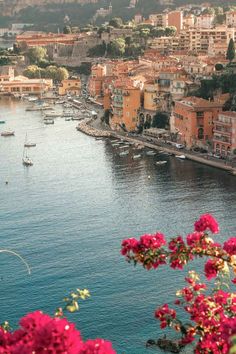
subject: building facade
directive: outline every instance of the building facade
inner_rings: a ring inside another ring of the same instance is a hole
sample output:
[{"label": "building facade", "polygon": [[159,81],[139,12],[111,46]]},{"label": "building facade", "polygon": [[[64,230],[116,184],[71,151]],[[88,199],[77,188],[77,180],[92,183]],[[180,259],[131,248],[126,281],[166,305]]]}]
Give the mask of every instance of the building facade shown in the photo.
[{"label": "building facade", "polygon": [[226,112],[221,112],[215,120],[214,123],[214,128],[213,145],[214,153],[218,156],[224,158],[228,157],[233,154],[235,149],[236,149],[236,112],[232,112],[224,111]]}]

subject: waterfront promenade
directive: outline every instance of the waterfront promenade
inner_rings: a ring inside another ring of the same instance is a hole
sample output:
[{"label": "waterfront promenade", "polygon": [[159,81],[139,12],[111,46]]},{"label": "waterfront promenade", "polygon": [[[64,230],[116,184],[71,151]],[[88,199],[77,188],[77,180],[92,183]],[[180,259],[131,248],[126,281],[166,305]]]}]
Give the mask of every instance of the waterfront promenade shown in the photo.
[{"label": "waterfront promenade", "polygon": [[139,144],[140,143],[149,148],[156,150],[161,150],[170,153],[174,155],[180,155],[184,154],[187,159],[200,163],[227,171],[232,174],[236,176],[236,167],[229,164],[223,160],[218,160],[207,155],[202,155],[186,150],[180,150],[162,142],[154,143],[148,142],[146,138],[142,136],[138,137],[139,136],[133,137],[129,136],[128,133],[122,132],[113,131],[107,126],[102,123],[100,117],[95,120],[90,120],[82,122],[78,125],[77,129],[83,132],[88,135],[96,137],[110,137],[122,139]]}]

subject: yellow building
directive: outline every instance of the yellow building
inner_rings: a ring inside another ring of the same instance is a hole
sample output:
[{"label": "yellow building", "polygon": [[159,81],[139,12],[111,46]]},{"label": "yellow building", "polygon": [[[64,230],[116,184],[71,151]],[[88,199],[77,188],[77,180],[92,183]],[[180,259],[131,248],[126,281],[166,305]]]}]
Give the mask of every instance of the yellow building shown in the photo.
[{"label": "yellow building", "polygon": [[62,80],[61,84],[59,87],[59,95],[64,95],[68,94],[73,95],[79,95],[81,91],[81,82],[80,78],[71,78],[63,80]]}]

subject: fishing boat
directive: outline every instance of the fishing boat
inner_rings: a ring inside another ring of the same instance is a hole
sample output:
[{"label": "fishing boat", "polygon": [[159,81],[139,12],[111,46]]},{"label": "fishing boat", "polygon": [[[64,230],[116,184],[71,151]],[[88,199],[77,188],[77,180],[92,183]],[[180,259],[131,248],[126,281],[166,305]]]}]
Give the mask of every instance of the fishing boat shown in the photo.
[{"label": "fishing boat", "polygon": [[30,148],[28,147],[35,147],[36,145],[36,143],[31,142],[27,141],[27,132],[26,135],[25,140],[24,147]]},{"label": "fishing boat", "polygon": [[176,155],[176,158],[184,160],[185,158],[186,160],[186,156],[184,155]]},{"label": "fishing boat", "polygon": [[7,137],[10,136],[14,136],[15,134],[15,132],[13,131],[3,131],[2,133],[1,131],[1,136]]},{"label": "fishing boat", "polygon": [[23,153],[22,162],[24,166],[31,166],[33,165],[33,161],[28,157],[27,152],[27,150],[24,146]]},{"label": "fishing boat", "polygon": [[162,161],[158,161],[157,160],[156,165],[163,165],[167,163],[168,162],[164,160]]}]

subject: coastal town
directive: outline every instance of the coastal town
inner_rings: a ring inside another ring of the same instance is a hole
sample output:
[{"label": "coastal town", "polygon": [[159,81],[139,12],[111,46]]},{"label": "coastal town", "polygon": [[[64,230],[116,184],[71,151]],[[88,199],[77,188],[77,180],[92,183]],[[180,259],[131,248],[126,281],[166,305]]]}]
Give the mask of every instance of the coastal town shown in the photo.
[{"label": "coastal town", "polygon": [[[121,18],[114,18],[98,27],[93,26],[89,29],[75,30],[68,25],[64,27],[64,33],[48,33],[41,31],[27,30],[27,24],[11,24],[14,44],[11,49],[2,49],[0,59],[0,95],[10,95],[18,99],[28,95],[35,95],[41,98],[63,97],[81,108],[81,97],[86,105],[94,105],[93,111],[99,111],[96,127],[112,134],[132,137],[163,148],[179,150],[203,162],[235,171],[236,159],[236,66],[235,53],[236,21],[236,8],[212,8],[209,3],[198,5],[185,5],[170,11],[166,8],[162,13],[152,13],[146,18],[138,12],[131,21],[123,22]],[[97,16],[112,14],[111,6],[107,12],[98,11]],[[0,28],[3,37],[11,30]]]},{"label": "coastal town", "polygon": [[142,354],[157,353],[236,354],[236,235],[236,192],[236,0],[93,0],[0,0],[0,155],[1,293],[0,354]]}]

